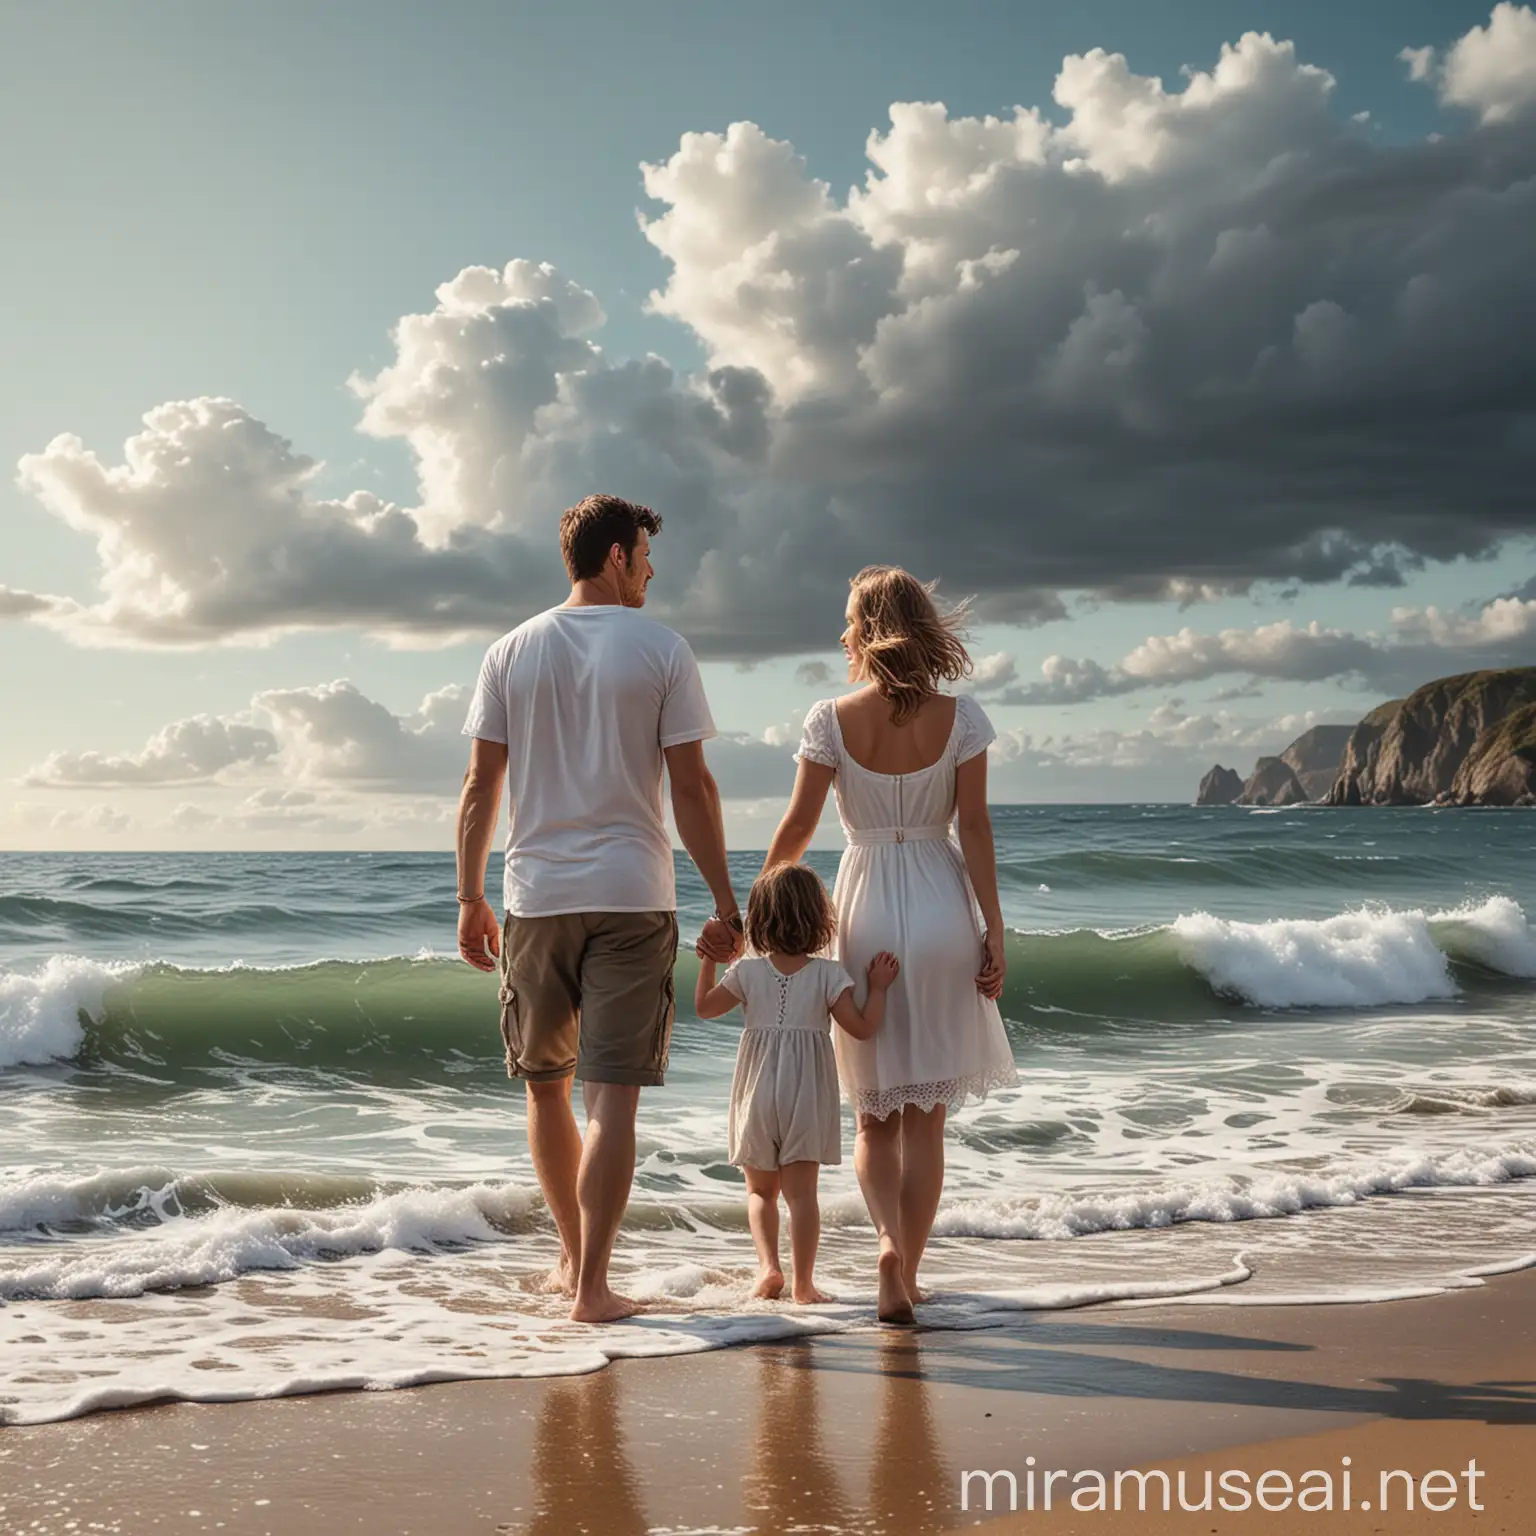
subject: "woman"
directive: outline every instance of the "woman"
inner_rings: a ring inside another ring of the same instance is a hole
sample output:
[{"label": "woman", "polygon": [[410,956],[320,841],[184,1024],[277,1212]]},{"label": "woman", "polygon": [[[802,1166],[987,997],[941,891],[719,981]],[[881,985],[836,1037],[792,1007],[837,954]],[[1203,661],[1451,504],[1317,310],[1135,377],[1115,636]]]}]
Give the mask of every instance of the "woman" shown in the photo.
[{"label": "woman", "polygon": [[942,1194],[945,1112],[1017,1078],[998,1007],[1005,974],[1004,931],[997,892],[994,843],[986,803],[986,747],[996,734],[975,699],[943,696],[938,685],[967,675],[972,665],[957,632],[961,614],[940,615],[928,587],[897,567],[868,567],[854,578],[842,638],[851,680],[866,685],[848,697],[816,703],[806,718],[793,797],[767,855],[767,864],[801,859],[833,785],[847,842],[833,896],[839,919],[839,960],[859,976],[881,949],[897,954],[902,971],[889,992],[884,1026],[869,1041],[837,1040],[838,1073],[856,1113],[855,1169],[879,1239],[879,1318],[911,1323],[920,1263]]}]

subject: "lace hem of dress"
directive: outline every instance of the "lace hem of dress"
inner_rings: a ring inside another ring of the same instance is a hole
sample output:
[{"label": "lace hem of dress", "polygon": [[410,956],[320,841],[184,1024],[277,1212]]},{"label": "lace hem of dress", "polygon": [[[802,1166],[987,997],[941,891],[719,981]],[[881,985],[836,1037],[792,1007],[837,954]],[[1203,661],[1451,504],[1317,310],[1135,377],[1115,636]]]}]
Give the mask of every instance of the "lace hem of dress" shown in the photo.
[{"label": "lace hem of dress", "polygon": [[1014,1085],[1019,1081],[1016,1066],[1011,1063],[997,1064],[967,1076],[927,1083],[913,1084],[883,1089],[860,1089],[853,1094],[852,1102],[855,1111],[884,1121],[894,1111],[910,1106],[929,1111],[941,1104],[950,1109],[958,1109],[972,1096],[983,1100],[992,1089]]}]

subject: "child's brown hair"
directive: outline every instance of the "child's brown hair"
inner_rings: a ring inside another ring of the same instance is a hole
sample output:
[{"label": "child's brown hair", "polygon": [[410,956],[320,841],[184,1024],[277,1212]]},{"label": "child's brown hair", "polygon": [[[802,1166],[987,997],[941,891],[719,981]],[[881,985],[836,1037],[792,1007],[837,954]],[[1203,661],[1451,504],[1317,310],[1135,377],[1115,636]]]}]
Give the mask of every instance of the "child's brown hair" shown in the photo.
[{"label": "child's brown hair", "polygon": [[837,934],[837,916],[821,879],[805,864],[783,862],[766,869],[753,884],[749,893],[745,921],[745,938],[757,954],[813,955],[828,947]]}]

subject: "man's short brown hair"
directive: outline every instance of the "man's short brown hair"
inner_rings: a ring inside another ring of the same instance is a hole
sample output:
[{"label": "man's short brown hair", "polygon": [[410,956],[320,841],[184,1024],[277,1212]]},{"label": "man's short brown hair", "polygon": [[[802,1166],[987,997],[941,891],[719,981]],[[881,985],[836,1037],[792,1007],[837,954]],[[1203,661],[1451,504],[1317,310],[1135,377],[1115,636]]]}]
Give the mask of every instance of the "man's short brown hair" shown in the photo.
[{"label": "man's short brown hair", "polygon": [[662,520],[651,508],[607,494],[593,494],[566,510],[560,520],[560,543],[565,566],[572,583],[600,575],[613,544],[622,546],[627,560],[632,555],[641,530],[654,537],[661,530]]}]

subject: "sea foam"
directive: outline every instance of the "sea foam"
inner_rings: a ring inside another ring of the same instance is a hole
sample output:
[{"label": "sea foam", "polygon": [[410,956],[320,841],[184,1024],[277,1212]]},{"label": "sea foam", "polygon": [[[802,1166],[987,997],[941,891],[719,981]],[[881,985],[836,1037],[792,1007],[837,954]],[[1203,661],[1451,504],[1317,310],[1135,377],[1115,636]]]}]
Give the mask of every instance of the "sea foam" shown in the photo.
[{"label": "sea foam", "polygon": [[1179,917],[1170,927],[1180,958],[1205,978],[1216,991],[1264,1007],[1375,1006],[1418,1003],[1453,996],[1457,990],[1451,960],[1472,960],[1491,970],[1517,977],[1536,976],[1536,939],[1519,904],[1497,895],[1481,903],[1441,912],[1364,908],[1323,919],[1281,919],[1252,923],[1223,919],[1203,912]]},{"label": "sea foam", "polygon": [[1536,936],[1519,904],[1505,896],[1493,896],[1479,904],[1470,904],[1451,910],[1434,913],[1430,920],[1440,942],[1454,957],[1469,959],[1506,975],[1523,978],[1536,977]]},{"label": "sea foam", "polygon": [[1453,996],[1456,990],[1445,954],[1436,946],[1425,913],[1360,910],[1324,919],[1279,919],[1258,923],[1231,921],[1204,912],[1179,917],[1171,927],[1181,958],[1204,976],[1216,991],[1262,1006],[1278,1008],[1337,1005],[1364,1006],[1417,1002]]},{"label": "sea foam", "polygon": [[1189,1222],[1224,1223],[1292,1216],[1310,1210],[1353,1206],[1374,1196],[1437,1188],[1489,1188],[1536,1175],[1536,1142],[1497,1148],[1465,1148],[1437,1154],[1410,1152],[1360,1162],[1331,1172],[1286,1170],[1255,1177],[1229,1177],[1164,1183],[1133,1191],[1095,1195],[1079,1193],[961,1201],[940,1209],[933,1228],[934,1236],[1058,1241],[1106,1232],[1161,1228]]},{"label": "sea foam", "polygon": [[107,989],[137,968],[123,964],[103,964],[73,955],[54,955],[34,974],[0,971],[0,1067],[43,1064],[76,1055],[85,1039],[80,1015],[100,1016]]},{"label": "sea foam", "polygon": [[146,1293],[229,1281],[249,1272],[294,1269],[307,1262],[330,1261],[388,1250],[418,1253],[506,1240],[507,1228],[525,1219],[540,1201],[536,1192],[517,1185],[479,1185],[453,1189],[406,1189],[358,1204],[327,1210],[302,1210],[280,1207],[259,1210],[223,1209],[195,1218],[172,1219],[142,1231],[125,1232],[108,1240],[72,1243],[0,1260],[0,1300],[142,1296]]}]

